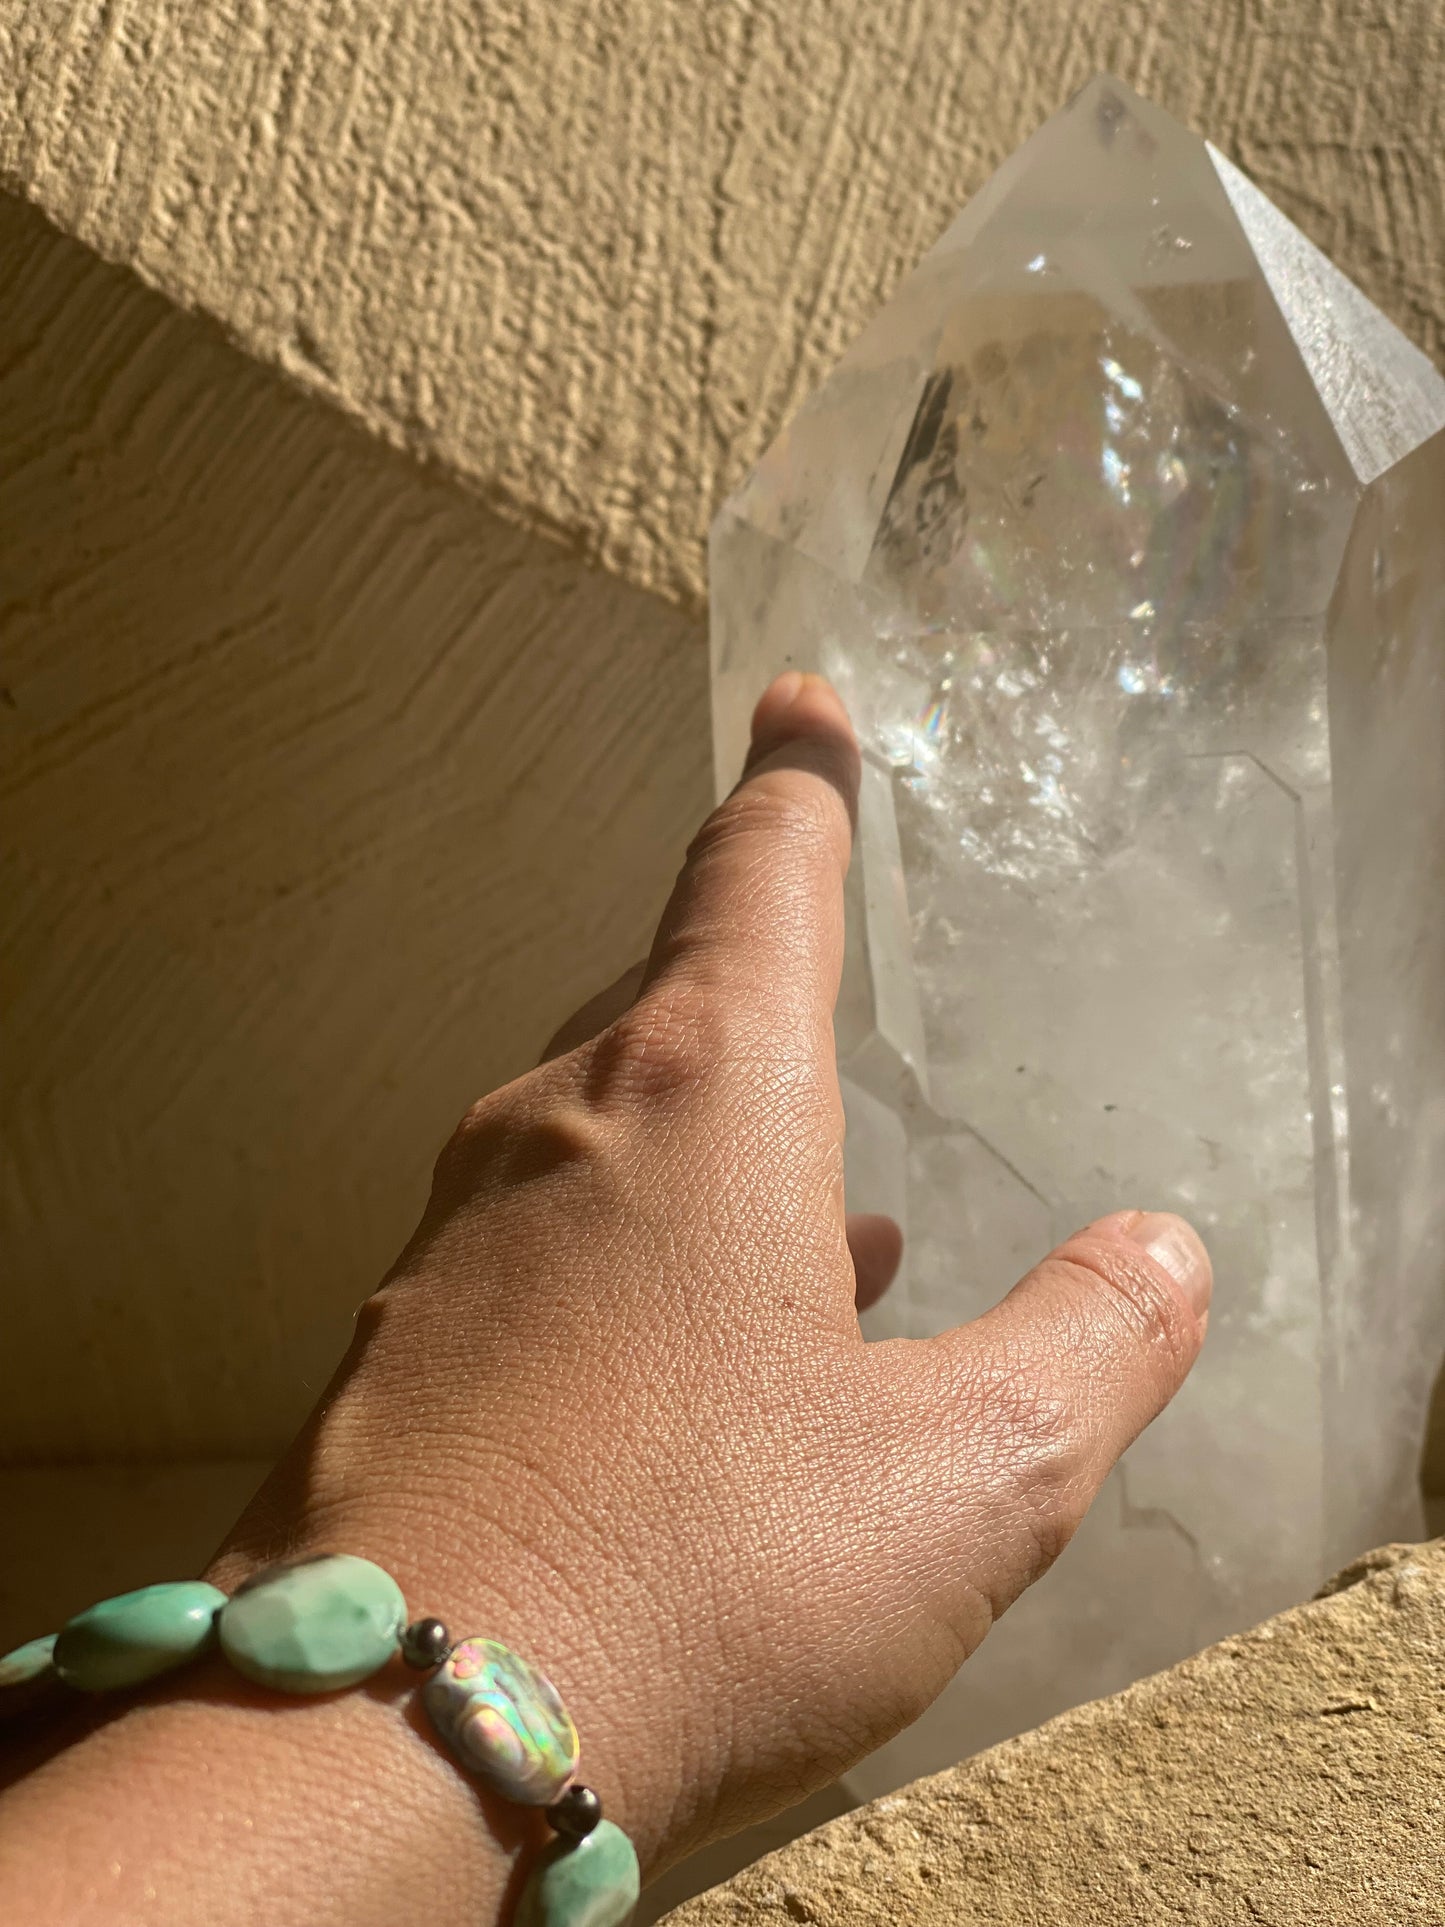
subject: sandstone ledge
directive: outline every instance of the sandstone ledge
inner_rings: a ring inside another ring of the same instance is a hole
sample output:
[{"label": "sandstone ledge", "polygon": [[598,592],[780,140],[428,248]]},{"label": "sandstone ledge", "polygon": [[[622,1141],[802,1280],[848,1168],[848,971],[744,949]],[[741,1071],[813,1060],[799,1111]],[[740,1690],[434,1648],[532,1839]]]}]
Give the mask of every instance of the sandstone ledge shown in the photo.
[{"label": "sandstone ledge", "polygon": [[670,1917],[680,1927],[774,1919],[840,1927],[885,1921],[975,1927],[1115,1927],[1115,1923],[1261,1922],[1273,1927],[1392,1927],[1445,1921],[1445,1802],[1439,1770],[1445,1724],[1445,1541],[1384,1547],[1347,1568],[1319,1597],[1150,1679],[830,1823],[768,1857]]}]

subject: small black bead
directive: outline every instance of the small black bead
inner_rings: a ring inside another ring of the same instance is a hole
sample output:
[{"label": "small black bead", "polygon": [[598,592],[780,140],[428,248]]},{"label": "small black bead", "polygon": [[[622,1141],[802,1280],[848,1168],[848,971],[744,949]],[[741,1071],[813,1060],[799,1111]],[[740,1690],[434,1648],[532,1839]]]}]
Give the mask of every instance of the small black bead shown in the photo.
[{"label": "small black bead", "polygon": [[452,1642],[445,1624],[434,1616],[418,1620],[407,1626],[401,1637],[401,1653],[406,1664],[420,1671],[438,1666],[446,1659],[452,1648]]},{"label": "small black bead", "polygon": [[557,1802],[545,1810],[546,1820],[557,1833],[572,1840],[582,1840],[595,1829],[602,1817],[602,1806],[599,1796],[589,1787],[576,1783],[567,1788]]}]

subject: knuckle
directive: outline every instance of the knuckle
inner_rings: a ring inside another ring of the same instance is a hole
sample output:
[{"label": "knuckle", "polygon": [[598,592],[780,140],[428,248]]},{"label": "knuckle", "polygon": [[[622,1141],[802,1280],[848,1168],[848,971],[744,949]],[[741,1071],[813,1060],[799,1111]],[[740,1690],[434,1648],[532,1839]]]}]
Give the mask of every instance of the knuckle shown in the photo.
[{"label": "knuckle", "polygon": [[1036,1372],[1012,1371],[991,1389],[992,1420],[1002,1445],[1002,1471],[1013,1513],[1027,1541],[1025,1549],[1029,1584],[1049,1568],[1071,1539],[1088,1506],[1090,1453],[1083,1426],[1071,1400],[1045,1385]]},{"label": "knuckle", "polygon": [[611,1024],[589,1047],[586,1081],[589,1096],[599,1109],[610,1111],[614,1106],[697,1094],[730,1058],[737,1045],[740,1026],[726,998],[676,991],[642,999]]},{"label": "knuckle", "polygon": [[1170,1372],[1181,1377],[1193,1359],[1198,1344],[1197,1327],[1190,1322],[1177,1295],[1163,1283],[1144,1253],[1117,1241],[1078,1238],[1061,1247],[1052,1262],[1061,1269],[1087,1330],[1080,1335],[1097,1351],[1102,1340],[1108,1350],[1126,1354],[1162,1354]]},{"label": "knuckle", "polygon": [[820,861],[831,856],[834,834],[833,805],[818,785],[794,783],[783,784],[755,779],[740,786],[714,810],[695,837],[689,855],[693,861],[705,860],[715,852],[741,839],[765,838],[772,845],[782,844]]},{"label": "knuckle", "polygon": [[536,1073],[519,1085],[479,1100],[468,1108],[439,1155],[434,1175],[437,1188],[477,1190],[503,1188],[565,1173],[603,1180],[619,1161],[612,1123],[568,1083],[545,1080]]},{"label": "knuckle", "polygon": [[955,1482],[960,1498],[974,1503],[983,1495],[1011,1551],[1003,1569],[1011,1581],[992,1602],[995,1616],[1054,1562],[1080,1524],[1092,1494],[1092,1453],[1087,1417],[1042,1360],[1022,1350],[977,1342],[962,1350],[944,1349],[935,1366],[946,1378],[943,1408],[957,1415],[952,1429]]}]

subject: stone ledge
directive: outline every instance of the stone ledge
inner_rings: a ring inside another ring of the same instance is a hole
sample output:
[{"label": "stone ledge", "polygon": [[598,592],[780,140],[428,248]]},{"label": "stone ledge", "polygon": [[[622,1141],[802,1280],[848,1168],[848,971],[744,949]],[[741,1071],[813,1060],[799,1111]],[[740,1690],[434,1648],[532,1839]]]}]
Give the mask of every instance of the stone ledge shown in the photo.
[{"label": "stone ledge", "polygon": [[1445,1916],[1445,1811],[1439,1773],[1445,1722],[1445,1541],[1385,1547],[1352,1564],[1315,1599],[1143,1682],[832,1822],[765,1859],[669,1917],[679,1927],[774,1920],[840,1927],[903,1921],[914,1927],[1121,1927],[1153,1922],[1261,1922],[1273,1927],[1436,1927]]}]

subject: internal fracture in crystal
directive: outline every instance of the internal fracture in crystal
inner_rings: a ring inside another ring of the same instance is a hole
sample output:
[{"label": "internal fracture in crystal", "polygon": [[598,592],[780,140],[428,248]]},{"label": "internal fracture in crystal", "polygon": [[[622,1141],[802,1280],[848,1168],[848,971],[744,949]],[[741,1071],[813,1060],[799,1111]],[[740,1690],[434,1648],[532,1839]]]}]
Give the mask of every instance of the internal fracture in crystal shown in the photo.
[{"label": "internal fracture in crystal", "polygon": [[822,669],[847,698],[866,754],[837,1035],[848,1120],[848,1204],[897,1214],[908,1238],[904,1277],[870,1320],[875,1334],[923,1335],[978,1313],[1054,1242],[1102,1212],[1126,1206],[1183,1212],[1210,1244],[1218,1279],[1206,1352],[1182,1396],[1131,1451],[1060,1566],[996,1631],[937,1710],[859,1774],[872,1793],[1165,1664],[1304,1595],[1366,1544],[1418,1532],[1416,1469],[1428,1384],[1445,1344],[1445,967],[1445,380],[1220,153],[1106,77],[1041,129],[964,210],[720,512],[712,540],[714,706],[719,782],[734,780],[757,692],[784,665]]}]

